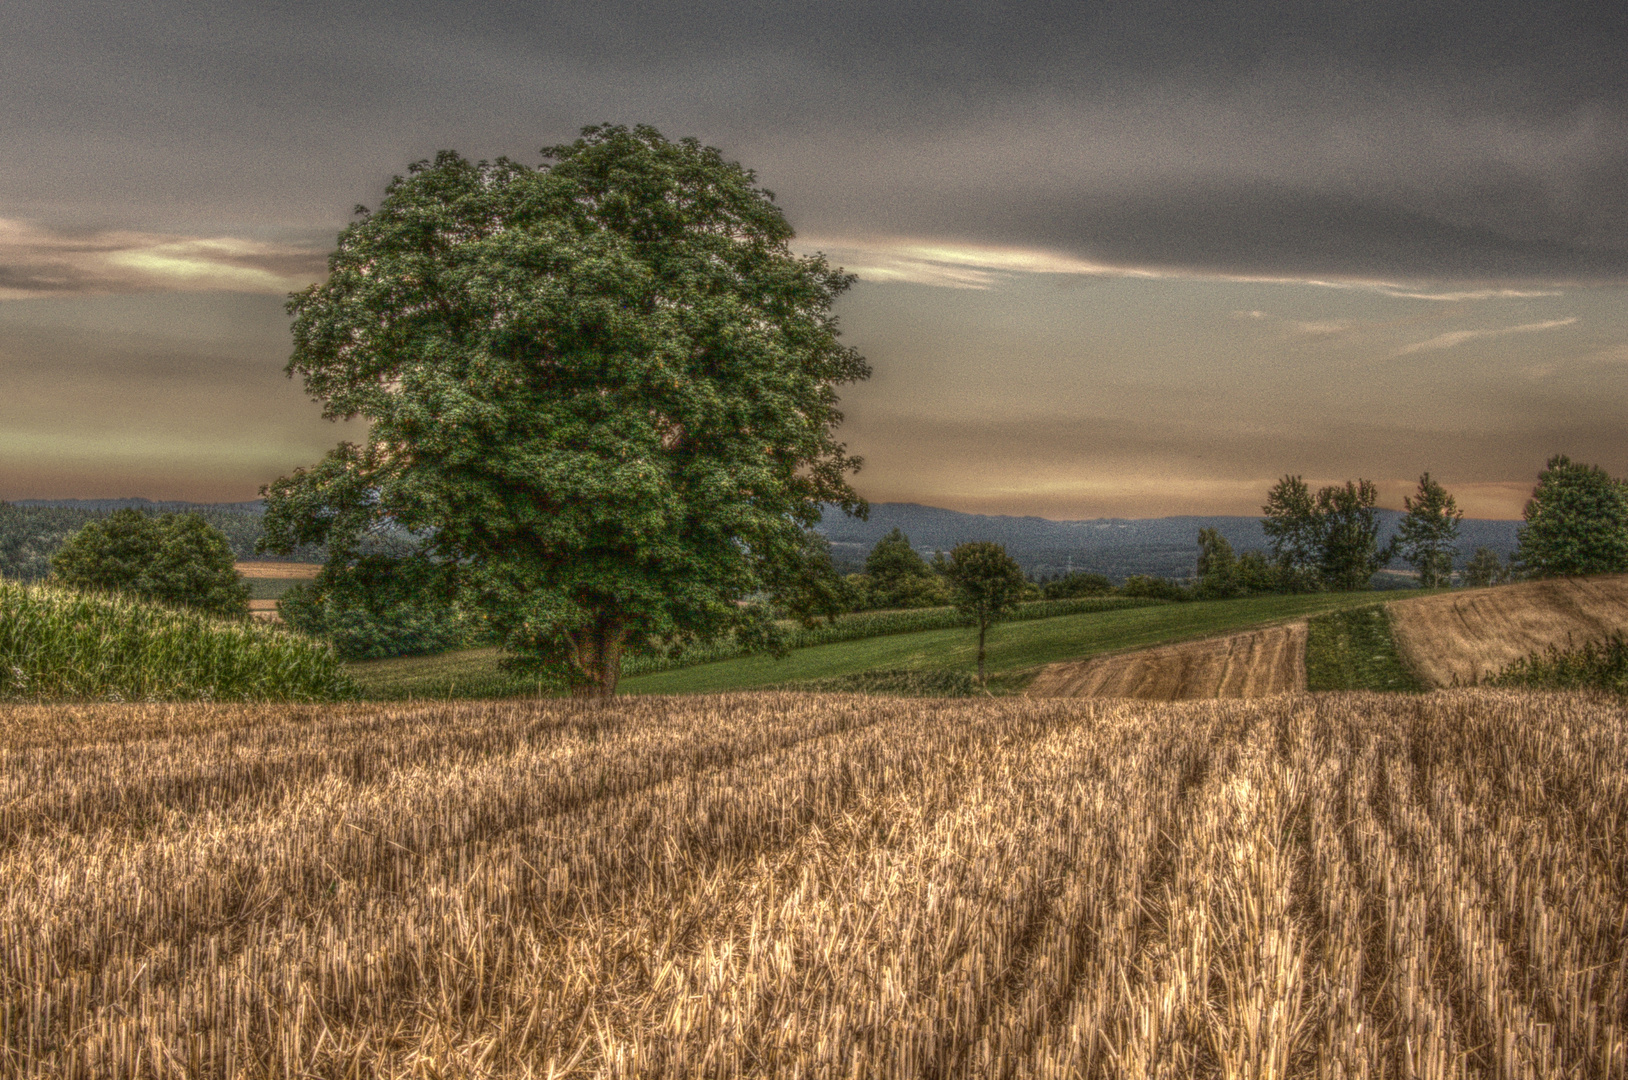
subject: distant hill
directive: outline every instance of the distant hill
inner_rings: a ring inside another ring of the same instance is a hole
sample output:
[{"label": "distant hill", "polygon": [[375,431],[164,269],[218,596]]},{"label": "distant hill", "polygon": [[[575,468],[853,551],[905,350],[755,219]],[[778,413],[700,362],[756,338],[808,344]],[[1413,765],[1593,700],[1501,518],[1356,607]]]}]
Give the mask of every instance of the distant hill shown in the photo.
[{"label": "distant hill", "polygon": [[202,503],[179,501],[155,501],[142,498],[118,499],[30,499],[8,500],[13,506],[22,507],[58,508],[102,512],[109,512],[121,509],[132,508],[154,513],[175,513],[213,511],[219,512],[264,515],[264,500],[229,503]]},{"label": "distant hill", "polygon": [[[1099,519],[1059,521],[1036,517],[978,515],[909,503],[872,503],[868,521],[852,519],[829,507],[817,528],[832,544],[834,559],[850,568],[858,568],[873,545],[895,527],[902,529],[924,556],[971,540],[991,540],[1002,544],[1027,572],[1044,578],[1074,569],[1104,574],[1117,581],[1133,573],[1184,579],[1194,573],[1197,554],[1197,532],[1204,528],[1216,528],[1239,553],[1268,546],[1259,518],[1236,516],[1182,516],[1146,519]],[[1515,549],[1520,521],[1465,519],[1461,524],[1459,543],[1462,563],[1478,546],[1486,546],[1505,558]],[[1382,544],[1390,539],[1403,515],[1399,511],[1380,511]]]}]

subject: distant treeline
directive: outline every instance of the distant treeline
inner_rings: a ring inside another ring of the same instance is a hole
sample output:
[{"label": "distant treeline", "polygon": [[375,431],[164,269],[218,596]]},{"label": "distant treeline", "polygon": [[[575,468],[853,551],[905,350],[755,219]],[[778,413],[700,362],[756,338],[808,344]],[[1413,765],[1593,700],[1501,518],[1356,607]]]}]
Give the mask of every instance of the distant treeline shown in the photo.
[{"label": "distant treeline", "polygon": [[[255,554],[255,545],[262,533],[262,517],[253,504],[227,504],[156,503],[145,500],[96,500],[54,505],[42,502],[0,503],[0,576],[13,581],[38,581],[49,575],[51,559],[70,537],[88,522],[105,519],[117,509],[132,508],[149,515],[184,512],[196,513],[225,534],[237,559],[273,559],[277,557]],[[323,552],[311,551],[285,561],[321,560]]]}]

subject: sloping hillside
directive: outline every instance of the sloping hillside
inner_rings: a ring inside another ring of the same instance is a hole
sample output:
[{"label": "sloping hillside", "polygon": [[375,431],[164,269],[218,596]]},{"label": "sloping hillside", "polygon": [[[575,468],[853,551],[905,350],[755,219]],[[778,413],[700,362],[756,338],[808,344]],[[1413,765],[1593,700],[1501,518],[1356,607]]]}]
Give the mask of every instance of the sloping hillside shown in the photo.
[{"label": "sloping hillside", "polygon": [[1028,695],[1040,697],[1117,697],[1156,701],[1258,697],[1306,688],[1305,655],[1307,624],[1301,621],[1234,635],[1050,665],[1029,685]]},{"label": "sloping hillside", "polygon": [[1553,645],[1563,648],[1602,638],[1612,632],[1628,632],[1628,574],[1575,579],[1552,579],[1396,601],[1389,605],[1396,644],[1403,659],[1427,686],[1467,684],[1496,671],[1518,658]]}]

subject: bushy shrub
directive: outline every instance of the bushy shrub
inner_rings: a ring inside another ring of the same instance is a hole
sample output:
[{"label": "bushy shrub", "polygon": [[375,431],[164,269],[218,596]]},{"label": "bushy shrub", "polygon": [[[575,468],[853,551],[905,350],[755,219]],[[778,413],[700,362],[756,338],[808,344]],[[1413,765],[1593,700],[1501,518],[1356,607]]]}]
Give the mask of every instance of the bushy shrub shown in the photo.
[{"label": "bushy shrub", "polygon": [[320,702],[355,698],[359,693],[328,646],[299,635],[249,620],[228,621],[118,595],[100,595],[50,587],[0,582],[0,698],[31,700],[76,699],[135,701],[211,700]]},{"label": "bushy shrub", "polygon": [[165,514],[157,518],[124,508],[102,520],[87,522],[52,558],[51,583],[70,588],[122,593],[175,606],[184,606],[223,616],[247,616],[249,591],[237,576],[234,554],[226,536],[195,513]]},{"label": "bushy shrub", "polygon": [[1045,583],[1041,590],[1044,598],[1048,600],[1073,599],[1083,597],[1109,595],[1112,591],[1112,583],[1108,577],[1101,574],[1076,571],[1064,577]]},{"label": "bushy shrub", "polygon": [[1579,647],[1564,650],[1552,645],[1547,650],[1517,659],[1486,681],[1492,686],[1552,689],[1596,689],[1628,694],[1628,642],[1621,633],[1613,633],[1602,641],[1586,643]]}]

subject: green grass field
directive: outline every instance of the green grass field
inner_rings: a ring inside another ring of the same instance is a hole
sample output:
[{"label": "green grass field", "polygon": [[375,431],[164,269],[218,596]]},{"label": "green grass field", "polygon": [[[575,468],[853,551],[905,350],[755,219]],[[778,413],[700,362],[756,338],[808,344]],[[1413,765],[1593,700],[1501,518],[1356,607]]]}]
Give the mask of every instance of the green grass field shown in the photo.
[{"label": "green grass field", "polygon": [[[1237,600],[1186,603],[1097,612],[998,625],[988,635],[988,665],[994,690],[1020,689],[1031,672],[1047,663],[1204,637],[1329,611],[1375,604],[1374,592],[1255,597]],[[873,670],[973,670],[977,643],[970,627],[899,634],[800,649],[780,659],[758,655],[622,679],[620,692],[642,694],[717,692],[836,678]],[[504,676],[497,668],[497,650],[483,649],[420,657],[353,663],[347,668],[369,698],[491,697],[538,693],[538,685]]]}]

